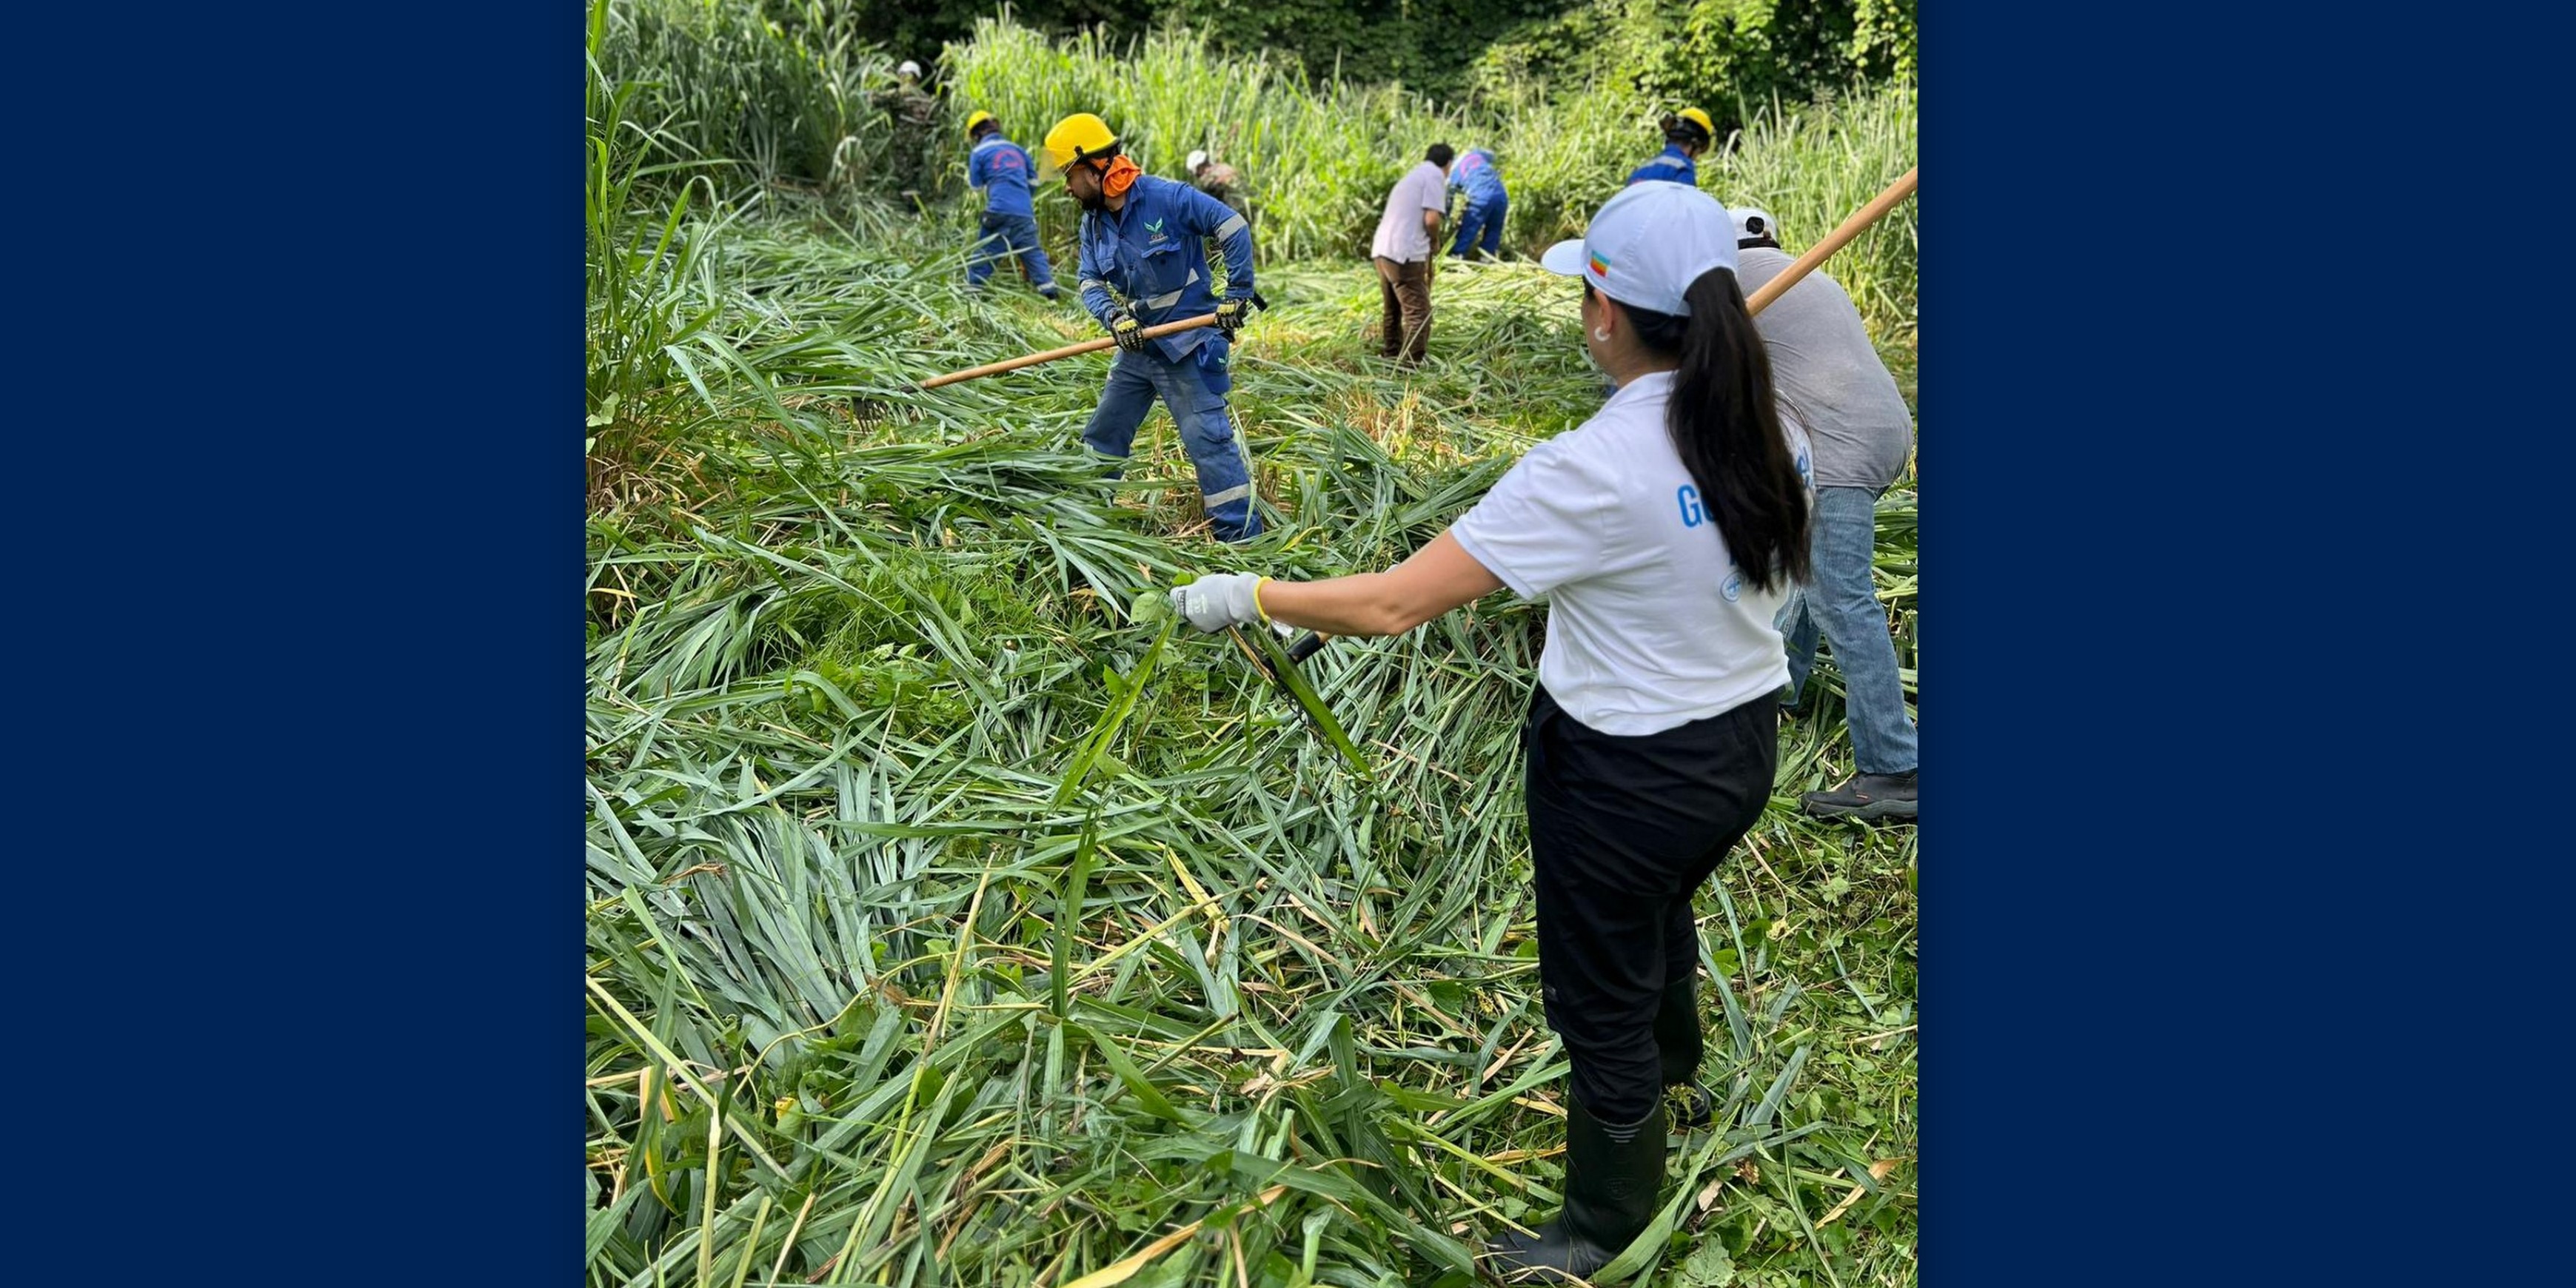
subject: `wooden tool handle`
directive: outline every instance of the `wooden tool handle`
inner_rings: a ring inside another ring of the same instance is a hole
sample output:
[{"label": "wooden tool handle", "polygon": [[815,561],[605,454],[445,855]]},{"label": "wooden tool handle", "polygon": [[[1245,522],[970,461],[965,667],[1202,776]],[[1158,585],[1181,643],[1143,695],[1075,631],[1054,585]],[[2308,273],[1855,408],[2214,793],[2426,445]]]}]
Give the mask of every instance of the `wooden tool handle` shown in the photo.
[{"label": "wooden tool handle", "polygon": [[[1113,336],[1097,339],[941,375],[922,382],[919,387],[925,390],[980,377],[1031,366],[1114,347],[1118,343]],[[1143,328],[1142,335],[1148,339],[1215,324],[1217,319],[1214,313]]]},{"label": "wooden tool handle", "polygon": [[1757,315],[1772,301],[1915,191],[1919,166],[1910,169],[1870,202],[1848,218],[1826,238],[1816,244],[1747,300],[1748,315]]}]

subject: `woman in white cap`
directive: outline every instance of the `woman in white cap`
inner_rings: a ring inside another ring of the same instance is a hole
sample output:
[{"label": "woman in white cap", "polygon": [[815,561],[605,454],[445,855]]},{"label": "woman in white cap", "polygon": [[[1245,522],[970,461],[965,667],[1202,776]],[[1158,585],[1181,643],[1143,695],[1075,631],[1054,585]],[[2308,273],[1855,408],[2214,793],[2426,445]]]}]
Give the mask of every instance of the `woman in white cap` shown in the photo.
[{"label": "woman in white cap", "polygon": [[1699,953],[1691,897],[1765,808],[1775,776],[1777,696],[1788,676],[1774,617],[1808,566],[1809,487],[1776,412],[1769,363],[1735,278],[1737,229],[1717,200],[1676,183],[1631,185],[1600,209],[1584,240],[1557,243],[1542,258],[1548,270],[1583,279],[1583,345],[1619,389],[1585,424],[1529,451],[1467,514],[1395,569],[1306,583],[1218,573],[1172,591],[1174,607],[1201,631],[1278,623],[1339,635],[1395,635],[1503,587],[1551,605],[1523,746],[1544,1012],[1571,1060],[1563,1213],[1534,1232],[1511,1231],[1485,1245],[1495,1271],[1592,1276],[1649,1224],[1664,1168],[1668,1116],[1704,1123],[1711,1103],[1694,1082],[1702,1046],[1694,986]]}]

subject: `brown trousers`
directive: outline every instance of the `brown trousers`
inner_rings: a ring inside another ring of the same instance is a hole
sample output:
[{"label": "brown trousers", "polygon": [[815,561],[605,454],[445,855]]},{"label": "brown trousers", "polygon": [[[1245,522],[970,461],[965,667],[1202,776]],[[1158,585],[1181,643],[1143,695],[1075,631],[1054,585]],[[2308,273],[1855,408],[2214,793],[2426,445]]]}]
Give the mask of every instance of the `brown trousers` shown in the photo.
[{"label": "brown trousers", "polygon": [[1406,364],[1419,364],[1425,357],[1432,313],[1430,289],[1433,264],[1430,259],[1401,265],[1382,256],[1374,260],[1381,287],[1383,323],[1382,357],[1394,359],[1401,353]]}]

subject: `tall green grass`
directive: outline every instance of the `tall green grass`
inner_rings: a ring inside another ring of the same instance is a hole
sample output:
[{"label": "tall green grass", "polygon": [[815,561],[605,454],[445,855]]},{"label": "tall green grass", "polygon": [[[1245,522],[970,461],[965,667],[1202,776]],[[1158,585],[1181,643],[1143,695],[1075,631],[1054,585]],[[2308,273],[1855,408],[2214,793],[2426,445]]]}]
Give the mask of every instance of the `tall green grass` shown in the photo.
[{"label": "tall green grass", "polygon": [[[1388,190],[1434,141],[1494,149],[1511,196],[1505,248],[1526,257],[1583,230],[1592,212],[1620,189],[1628,172],[1663,147],[1652,107],[1614,85],[1567,95],[1532,81],[1457,105],[1438,104],[1390,87],[1363,87],[1329,79],[1311,85],[1265,57],[1231,59],[1218,54],[1207,31],[1167,30],[1122,45],[1089,32],[1057,39],[993,18],[943,55],[957,85],[948,105],[959,120],[971,109],[993,110],[1033,152],[1050,124],[1077,110],[1099,113],[1149,172],[1178,178],[1186,152],[1204,146],[1235,165],[1250,187],[1263,259],[1363,259]],[[1764,202],[1801,246],[1820,237],[1915,163],[1915,91],[1900,82],[1823,105],[1774,104],[1702,163],[1701,188],[1722,200]],[[1909,329],[1913,314],[1913,213],[1908,205],[1839,256],[1834,267],[1883,336]],[[1040,221],[1048,246],[1070,250],[1076,209],[1051,187],[1039,197]]]},{"label": "tall green grass", "polygon": [[606,440],[606,456],[620,456],[645,400],[672,382],[681,368],[676,353],[713,318],[718,308],[702,291],[692,290],[697,249],[717,229],[702,220],[690,226],[692,201],[704,197],[704,179],[686,178],[694,163],[655,159],[672,153],[664,126],[637,117],[645,85],[614,79],[601,65],[610,9],[602,0],[592,6],[586,53],[585,140],[586,403],[593,438]]},{"label": "tall green grass", "polygon": [[[1802,253],[1916,164],[1917,99],[1913,85],[1897,82],[1856,96],[1793,109],[1777,106],[1756,116],[1701,185],[1725,201],[1760,206],[1779,219],[1783,249]],[[1919,243],[1914,203],[1909,199],[1839,251],[1824,269],[1845,286],[1880,339],[1912,338],[1916,318],[1916,271]]]},{"label": "tall green grass", "polygon": [[[739,327],[762,339],[802,331],[801,344],[830,346],[837,316],[814,300],[767,300],[729,288],[736,271],[721,251],[733,228],[777,197],[794,195],[798,219],[815,231],[853,240],[883,239],[906,219],[894,209],[862,199],[848,183],[873,153],[837,144],[821,183],[796,183],[778,169],[776,142],[788,125],[819,120],[848,101],[841,81],[816,68],[851,65],[845,40],[830,59],[804,54],[796,38],[745,17],[742,5],[661,0],[592,0],[586,37],[584,173],[586,408],[595,480],[602,464],[614,471],[651,446],[640,435],[677,414],[672,399],[714,415],[726,403],[707,381],[711,370],[731,369],[727,384],[759,386],[759,369],[739,360]],[[865,292],[864,276],[830,295],[863,311],[884,309],[892,296]],[[746,70],[730,60],[745,49],[765,50]],[[716,150],[736,143],[751,149],[751,162]],[[709,81],[693,79],[718,62],[732,69]],[[750,107],[729,115],[728,97]]]},{"label": "tall green grass", "polygon": [[632,86],[631,116],[654,123],[657,138],[675,160],[696,161],[732,195],[784,183],[835,190],[856,184],[882,165],[888,142],[885,117],[871,107],[867,94],[891,84],[894,59],[849,35],[849,19],[821,0],[779,6],[788,21],[773,20],[752,0],[593,0],[593,60],[611,82]]}]

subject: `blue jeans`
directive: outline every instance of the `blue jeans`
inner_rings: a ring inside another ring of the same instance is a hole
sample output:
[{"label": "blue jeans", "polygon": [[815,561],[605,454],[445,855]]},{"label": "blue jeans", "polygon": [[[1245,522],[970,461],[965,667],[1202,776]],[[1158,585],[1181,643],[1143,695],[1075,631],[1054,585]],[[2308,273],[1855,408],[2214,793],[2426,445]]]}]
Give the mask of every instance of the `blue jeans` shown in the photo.
[{"label": "blue jeans", "polygon": [[1253,502],[1250,459],[1230,423],[1226,396],[1231,384],[1227,362],[1230,346],[1222,336],[1212,334],[1178,361],[1165,359],[1150,341],[1142,354],[1119,351],[1100,402],[1082,438],[1095,451],[1123,462],[1129,455],[1134,437],[1157,397],[1169,411],[1196,469],[1203,504],[1218,538],[1231,542],[1250,540],[1263,530]]},{"label": "blue jeans", "polygon": [[1507,197],[1499,196],[1483,204],[1469,204],[1461,215],[1452,252],[1452,257],[1465,257],[1472,246],[1488,257],[1498,255],[1508,203]]},{"label": "blue jeans", "polygon": [[982,234],[977,243],[975,256],[968,266],[968,286],[980,289],[993,273],[997,263],[1017,253],[1026,268],[1031,285],[1051,300],[1058,295],[1048,258],[1040,247],[1035,220],[1029,216],[999,214],[988,211],[981,216]]},{"label": "blue jeans", "polygon": [[1848,725],[1859,771],[1865,774],[1900,774],[1917,770],[1917,731],[1905,708],[1898,663],[1883,607],[1876,598],[1871,577],[1875,531],[1875,490],[1851,487],[1818,488],[1811,541],[1812,582],[1795,588],[1780,617],[1790,675],[1789,701],[1794,701],[1812,671],[1819,627],[1844,676]]}]

